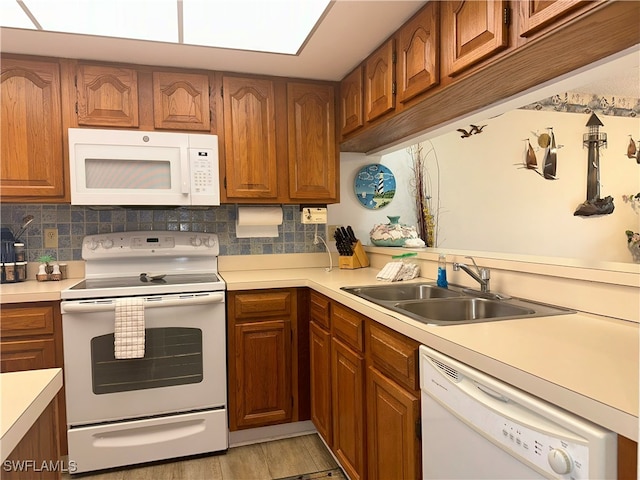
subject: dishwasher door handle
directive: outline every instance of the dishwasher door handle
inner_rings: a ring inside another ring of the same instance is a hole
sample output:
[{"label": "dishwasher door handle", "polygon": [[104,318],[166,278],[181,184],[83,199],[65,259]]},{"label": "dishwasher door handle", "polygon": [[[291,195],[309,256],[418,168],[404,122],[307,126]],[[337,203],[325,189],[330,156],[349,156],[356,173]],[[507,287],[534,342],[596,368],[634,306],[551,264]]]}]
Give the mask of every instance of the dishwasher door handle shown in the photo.
[{"label": "dishwasher door handle", "polygon": [[[224,293],[210,293],[206,294],[186,294],[164,300],[161,296],[158,300],[146,298],[144,304],[144,309],[166,307],[175,307],[224,303]],[[116,300],[101,301],[97,300],[89,302],[63,302],[61,309],[63,313],[89,313],[115,311],[116,305]]]}]

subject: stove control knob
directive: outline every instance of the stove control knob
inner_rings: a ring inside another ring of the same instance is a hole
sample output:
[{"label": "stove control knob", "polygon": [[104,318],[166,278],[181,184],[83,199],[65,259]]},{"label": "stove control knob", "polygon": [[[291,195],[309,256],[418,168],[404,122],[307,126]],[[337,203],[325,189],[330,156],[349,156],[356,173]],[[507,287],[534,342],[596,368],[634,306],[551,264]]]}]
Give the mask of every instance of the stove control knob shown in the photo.
[{"label": "stove control knob", "polygon": [[205,242],[204,240],[206,248],[207,247],[212,248],[216,246],[216,241],[215,237],[206,237]]},{"label": "stove control knob", "polygon": [[109,239],[106,239],[102,241],[102,244],[103,248],[108,249],[112,248],[114,244],[113,240]]},{"label": "stove control knob", "polygon": [[87,247],[91,250],[95,250],[100,246],[100,242],[99,242],[95,240],[89,240],[91,241],[87,242]]},{"label": "stove control knob", "polygon": [[202,245],[202,240],[200,237],[196,236],[191,238],[191,244],[196,247]]},{"label": "stove control knob", "polygon": [[550,451],[548,455],[548,461],[553,471],[561,475],[567,474],[571,472],[573,468],[573,462],[571,456],[564,450],[560,448],[555,448]]}]

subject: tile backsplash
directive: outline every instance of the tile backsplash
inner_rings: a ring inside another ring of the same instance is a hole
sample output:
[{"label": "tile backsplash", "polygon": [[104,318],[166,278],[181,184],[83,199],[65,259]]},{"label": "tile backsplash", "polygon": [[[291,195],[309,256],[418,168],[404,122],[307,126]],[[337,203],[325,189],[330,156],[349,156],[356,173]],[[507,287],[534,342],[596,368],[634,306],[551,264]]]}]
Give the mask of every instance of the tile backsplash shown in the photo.
[{"label": "tile backsplash", "polygon": [[[22,223],[22,219],[27,215],[33,215],[34,219],[21,238],[26,248],[28,261],[35,261],[42,255],[51,255],[58,261],[82,260],[81,251],[83,238],[87,235],[112,232],[165,230],[214,233],[218,235],[220,246],[220,255],[310,253],[326,251],[323,243],[313,244],[316,226],[301,224],[300,205],[283,205],[283,224],[278,227],[279,236],[271,238],[237,238],[235,234],[236,205],[225,205],[203,209],[191,209],[183,208],[162,210],[146,209],[93,210],[87,207],[49,204],[1,204],[0,209],[0,221],[3,227],[10,227],[16,234]],[[44,249],[44,228],[58,228],[58,249]],[[318,232],[326,241],[326,225],[317,225]]]}]

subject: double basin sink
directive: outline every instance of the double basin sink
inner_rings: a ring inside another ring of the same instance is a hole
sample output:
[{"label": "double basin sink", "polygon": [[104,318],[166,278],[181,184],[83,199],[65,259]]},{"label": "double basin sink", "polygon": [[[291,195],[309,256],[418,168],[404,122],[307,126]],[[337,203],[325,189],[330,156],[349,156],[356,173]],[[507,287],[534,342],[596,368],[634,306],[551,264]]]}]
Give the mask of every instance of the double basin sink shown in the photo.
[{"label": "double basin sink", "polygon": [[342,290],[386,308],[430,325],[444,325],[476,323],[512,319],[548,316],[575,313],[574,310],[516,298],[506,297],[494,294],[476,293],[458,288],[441,288],[430,282],[422,282],[350,287],[342,287]]}]

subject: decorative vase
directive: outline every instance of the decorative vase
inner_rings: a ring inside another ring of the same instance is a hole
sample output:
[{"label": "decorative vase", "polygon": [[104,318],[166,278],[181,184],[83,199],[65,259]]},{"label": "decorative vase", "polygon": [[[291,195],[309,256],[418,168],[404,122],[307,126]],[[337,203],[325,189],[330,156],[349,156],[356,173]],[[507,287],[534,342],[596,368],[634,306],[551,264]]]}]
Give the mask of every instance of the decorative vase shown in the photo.
[{"label": "decorative vase", "polygon": [[378,224],[374,226],[370,233],[370,239],[373,245],[380,246],[404,246],[406,240],[419,238],[415,227],[404,225],[399,222],[400,216],[388,216],[389,222],[388,224]]},{"label": "decorative vase", "polygon": [[628,248],[631,253],[634,262],[636,263],[640,263],[640,243],[639,243],[632,242],[628,243]]}]

